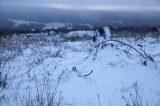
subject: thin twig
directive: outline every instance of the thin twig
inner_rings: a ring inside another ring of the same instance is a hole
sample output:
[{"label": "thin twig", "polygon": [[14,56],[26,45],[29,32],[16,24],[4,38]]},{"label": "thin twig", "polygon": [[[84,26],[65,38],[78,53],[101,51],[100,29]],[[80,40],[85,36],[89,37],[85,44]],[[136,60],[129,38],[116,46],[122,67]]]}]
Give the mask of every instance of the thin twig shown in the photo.
[{"label": "thin twig", "polygon": [[99,93],[97,96],[98,98],[99,106],[101,106],[100,97]]}]

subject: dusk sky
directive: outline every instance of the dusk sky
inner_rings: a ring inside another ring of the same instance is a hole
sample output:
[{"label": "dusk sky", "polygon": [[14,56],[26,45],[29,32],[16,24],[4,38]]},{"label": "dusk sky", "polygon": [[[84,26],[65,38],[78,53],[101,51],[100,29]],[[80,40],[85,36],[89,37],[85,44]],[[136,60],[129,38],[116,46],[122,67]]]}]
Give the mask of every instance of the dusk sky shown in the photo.
[{"label": "dusk sky", "polygon": [[100,10],[106,10],[123,9],[127,9],[125,10],[132,9],[136,10],[143,9],[160,9],[160,0],[0,0],[0,4],[2,5],[17,6],[35,6],[48,7],[53,8],[70,9],[83,9]]}]

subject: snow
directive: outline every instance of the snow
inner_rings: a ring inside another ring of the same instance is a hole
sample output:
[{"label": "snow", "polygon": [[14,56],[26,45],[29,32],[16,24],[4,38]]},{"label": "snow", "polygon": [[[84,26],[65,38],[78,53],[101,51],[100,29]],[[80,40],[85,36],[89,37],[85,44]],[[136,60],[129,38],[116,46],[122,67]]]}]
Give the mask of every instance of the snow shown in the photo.
[{"label": "snow", "polygon": [[109,27],[104,27],[104,31],[105,31],[106,38],[111,38],[112,37],[111,32]]},{"label": "snow", "polygon": [[8,19],[13,22],[14,22],[15,26],[16,27],[20,25],[27,24],[27,25],[32,24],[42,24],[46,26],[42,29],[52,29],[52,28],[56,29],[65,27],[65,26],[69,24],[59,23],[60,22],[49,23],[44,23],[32,21],[19,20],[15,19]]},{"label": "snow", "polygon": [[28,25],[32,23],[36,24],[40,24],[38,22],[32,21],[28,21],[20,20],[12,19],[8,19],[13,22],[14,22],[15,26],[16,27],[20,25],[27,24]]},{"label": "snow", "polygon": [[45,25],[44,29],[50,29],[54,28],[55,29],[62,28],[66,26],[64,23],[60,23],[57,22],[53,23],[49,23],[45,24]]},{"label": "snow", "polygon": [[92,37],[96,34],[95,33],[94,31],[73,31],[69,32],[66,36],[67,37],[78,37],[76,36],[80,37],[83,37],[88,36]]},{"label": "snow", "polygon": [[[22,53],[21,55],[16,56],[13,60],[8,62],[5,68],[9,70],[9,78],[13,80],[8,81],[9,85],[7,89],[3,91],[1,95],[5,95],[2,106],[13,106],[22,105],[22,102],[26,100],[26,98],[31,98],[35,96],[38,88],[45,93],[50,87],[49,91],[54,92],[54,88],[55,88],[59,78],[60,80],[56,95],[57,99],[61,93],[62,97],[62,105],[65,106],[69,105],[74,106],[99,106],[99,102],[103,106],[125,106],[126,104],[122,97],[123,95],[131,104],[130,94],[136,95],[135,90],[136,86],[139,94],[142,100],[143,105],[149,104],[149,106],[154,106],[159,104],[160,98],[160,59],[158,54],[160,53],[160,46],[158,42],[151,38],[147,38],[143,40],[136,41],[133,39],[117,39],[125,42],[129,44],[133,45],[139,50],[141,49],[134,45],[140,44],[144,46],[147,53],[151,54],[154,58],[157,65],[156,67],[150,63],[148,66],[143,66],[141,62],[142,58],[135,52],[131,50],[129,51],[133,54],[130,56],[126,55],[123,51],[126,47],[113,42],[111,42],[118,46],[113,47],[108,44],[103,49],[99,48],[96,58],[94,57],[96,43],[94,43],[90,40],[86,41],[68,42],[62,42],[58,45],[54,45],[54,40],[52,37],[46,36],[49,41],[30,44]],[[94,32],[80,31],[78,32],[70,32],[67,36],[74,36],[75,33],[83,37],[85,33],[91,35],[89,36],[94,36]],[[59,50],[60,52],[59,56],[54,56]],[[48,88],[42,86],[46,84],[50,84]],[[91,72],[92,70],[94,72],[88,76],[84,76]],[[109,29],[105,28],[108,34]],[[77,70],[72,70],[74,66]],[[49,81],[45,79],[49,77]],[[86,58],[89,54],[91,55],[87,58]]]}]

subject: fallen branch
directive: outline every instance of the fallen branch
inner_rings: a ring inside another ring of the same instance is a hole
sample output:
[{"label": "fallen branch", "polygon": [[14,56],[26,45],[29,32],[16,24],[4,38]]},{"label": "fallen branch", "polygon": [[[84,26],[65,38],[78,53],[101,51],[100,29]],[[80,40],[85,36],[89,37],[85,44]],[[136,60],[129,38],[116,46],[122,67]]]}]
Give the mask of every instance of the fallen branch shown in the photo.
[{"label": "fallen branch", "polygon": [[84,75],[84,77],[86,77],[92,74],[93,73],[93,69],[89,74]]},{"label": "fallen branch", "polygon": [[103,44],[106,42],[111,42],[109,41],[113,42],[111,41],[116,42],[117,42],[122,44],[128,46],[134,50],[139,54],[140,54],[145,60],[146,58],[142,53],[132,46],[124,42],[117,40],[111,39],[113,40],[107,40],[100,43]]}]

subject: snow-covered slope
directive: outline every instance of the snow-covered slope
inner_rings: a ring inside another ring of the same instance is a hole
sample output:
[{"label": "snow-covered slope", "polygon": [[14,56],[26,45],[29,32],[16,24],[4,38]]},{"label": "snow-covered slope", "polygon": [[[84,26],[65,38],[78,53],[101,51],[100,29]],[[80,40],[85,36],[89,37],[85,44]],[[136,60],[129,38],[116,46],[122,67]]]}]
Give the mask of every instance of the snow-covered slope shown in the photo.
[{"label": "snow-covered slope", "polygon": [[32,23],[35,24],[40,24],[40,23],[33,21],[28,21],[20,20],[12,19],[8,19],[13,22],[14,22],[15,26],[16,27],[20,25],[27,24],[28,25]]},{"label": "snow-covered slope", "polygon": [[[123,51],[129,48],[118,43],[112,42],[108,43],[102,48],[96,49],[98,44],[94,43],[91,41],[67,42],[60,42],[56,44],[52,37],[43,37],[48,39],[45,41],[41,41],[37,43],[30,44],[19,56],[15,57],[12,61],[8,62],[4,68],[4,70],[9,70],[8,77],[9,77],[7,89],[3,90],[0,95],[5,95],[1,102],[1,106],[18,106],[27,105],[27,103],[32,101],[34,104],[39,96],[42,96],[44,100],[49,100],[46,98],[49,98],[48,94],[54,94],[54,103],[56,104],[60,102],[62,106],[69,106],[67,105],[76,106],[124,106],[127,104],[132,104],[132,98],[136,101],[136,97],[142,102],[143,106],[147,104],[150,106],[156,106],[160,105],[160,54],[160,46],[158,42],[156,42],[150,38],[147,38],[141,41],[134,41],[134,39],[117,39],[123,41],[132,45],[140,51],[140,47],[136,44],[141,44],[145,49],[147,53],[154,57],[156,64],[150,63],[149,62],[147,66],[143,65],[141,61],[142,59],[136,51],[130,50],[128,51],[132,54],[128,55]],[[47,101],[44,101],[45,105],[47,104]],[[38,96],[36,95],[41,94]]]},{"label": "snow-covered slope", "polygon": [[55,22],[53,23],[43,23],[32,21],[19,20],[13,19],[8,19],[13,22],[14,22],[16,28],[17,27],[20,25],[27,24],[27,25],[32,24],[43,24],[44,26],[43,30],[44,29],[53,29],[51,28],[55,29],[62,28],[66,26],[64,23]]},{"label": "snow-covered slope", "polygon": [[49,23],[45,24],[45,25],[44,29],[50,29],[54,28],[55,29],[62,28],[66,26],[64,23],[60,23],[57,22],[53,23]]}]

